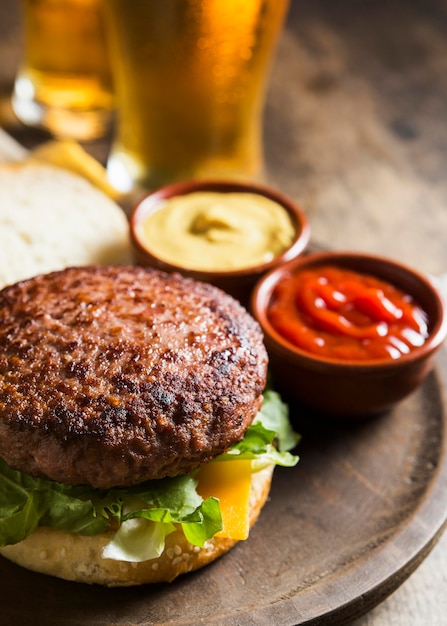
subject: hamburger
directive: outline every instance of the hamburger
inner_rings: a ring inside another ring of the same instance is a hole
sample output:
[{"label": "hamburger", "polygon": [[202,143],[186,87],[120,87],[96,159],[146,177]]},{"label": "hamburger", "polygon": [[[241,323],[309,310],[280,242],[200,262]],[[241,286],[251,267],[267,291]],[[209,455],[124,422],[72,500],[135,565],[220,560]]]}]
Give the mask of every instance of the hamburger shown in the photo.
[{"label": "hamburger", "polygon": [[0,554],[29,569],[75,581],[112,586],[125,586],[174,580],[178,575],[204,566],[229,550],[236,542],[247,537],[268,496],[274,465],[294,465],[298,459],[290,453],[297,441],[288,421],[286,408],[275,391],[266,391],[268,359],[258,324],[236,300],[215,287],[176,275],[138,267],[96,266],[73,267],[37,276],[5,287],[0,293]]}]

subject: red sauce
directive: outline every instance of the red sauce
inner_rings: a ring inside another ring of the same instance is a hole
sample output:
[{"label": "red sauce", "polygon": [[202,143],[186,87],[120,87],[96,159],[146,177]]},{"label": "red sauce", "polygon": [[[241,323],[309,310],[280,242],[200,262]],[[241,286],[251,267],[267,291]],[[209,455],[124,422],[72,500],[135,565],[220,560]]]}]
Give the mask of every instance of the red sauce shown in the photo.
[{"label": "red sauce", "polygon": [[375,277],[332,266],[324,266],[305,270],[285,278],[275,288],[268,311],[268,317],[273,327],[287,340],[301,349],[321,356],[347,360],[396,359],[424,343],[428,335],[427,318],[424,312],[411,297],[390,284]]}]

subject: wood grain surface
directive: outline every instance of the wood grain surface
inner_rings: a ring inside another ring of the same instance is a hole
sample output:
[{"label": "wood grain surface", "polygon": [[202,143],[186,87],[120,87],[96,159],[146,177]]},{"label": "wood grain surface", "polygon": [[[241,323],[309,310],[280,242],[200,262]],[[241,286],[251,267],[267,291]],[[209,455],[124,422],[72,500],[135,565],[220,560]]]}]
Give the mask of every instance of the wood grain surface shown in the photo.
[{"label": "wood grain surface", "polygon": [[[287,25],[280,43],[271,79],[265,118],[266,179],[299,201],[310,217],[314,242],[327,247],[379,252],[409,263],[422,270],[436,275],[447,271],[447,67],[447,4],[442,0],[292,0]],[[352,623],[356,626],[441,626],[447,623],[447,598],[445,592],[447,580],[447,538],[444,534],[435,549],[402,586],[377,607]],[[9,106],[11,84],[20,59],[20,21],[17,0],[0,0],[0,121],[23,145],[30,147],[46,139],[45,133],[24,129],[13,120]],[[108,140],[88,145],[88,150],[103,162],[107,156]],[[445,364],[441,357],[439,366],[444,372]]]}]

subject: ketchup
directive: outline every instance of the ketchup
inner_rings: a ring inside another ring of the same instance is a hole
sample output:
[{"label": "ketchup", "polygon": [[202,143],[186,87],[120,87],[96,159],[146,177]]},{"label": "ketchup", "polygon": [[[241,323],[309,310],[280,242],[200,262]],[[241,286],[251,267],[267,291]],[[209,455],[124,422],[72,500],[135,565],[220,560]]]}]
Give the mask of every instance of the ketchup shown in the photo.
[{"label": "ketchup", "polygon": [[323,266],[303,270],[282,280],[274,289],[268,311],[269,321],[280,335],[302,350],[325,357],[346,360],[397,359],[424,343],[428,335],[427,316],[411,297],[389,283],[373,276],[334,266]]}]

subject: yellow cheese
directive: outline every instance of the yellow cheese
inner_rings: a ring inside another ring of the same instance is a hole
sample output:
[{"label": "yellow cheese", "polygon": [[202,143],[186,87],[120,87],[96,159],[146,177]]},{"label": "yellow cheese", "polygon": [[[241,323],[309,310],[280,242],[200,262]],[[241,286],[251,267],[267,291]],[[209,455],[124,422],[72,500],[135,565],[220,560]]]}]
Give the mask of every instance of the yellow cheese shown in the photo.
[{"label": "yellow cheese", "polygon": [[248,460],[235,460],[233,461],[217,461],[201,466],[197,476],[199,481],[197,489],[198,493],[204,498],[213,496],[219,499],[224,529],[215,536],[240,540],[247,539],[249,532],[249,500],[252,472],[252,462]]},{"label": "yellow cheese", "polygon": [[105,168],[92,156],[85,151],[80,144],[73,140],[51,140],[37,147],[31,154],[31,158],[41,160],[47,163],[64,168],[80,175],[87,179],[95,186],[115,200],[119,199],[119,194],[108,181]]}]

